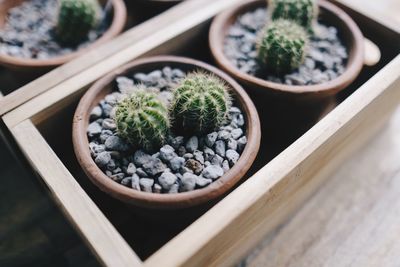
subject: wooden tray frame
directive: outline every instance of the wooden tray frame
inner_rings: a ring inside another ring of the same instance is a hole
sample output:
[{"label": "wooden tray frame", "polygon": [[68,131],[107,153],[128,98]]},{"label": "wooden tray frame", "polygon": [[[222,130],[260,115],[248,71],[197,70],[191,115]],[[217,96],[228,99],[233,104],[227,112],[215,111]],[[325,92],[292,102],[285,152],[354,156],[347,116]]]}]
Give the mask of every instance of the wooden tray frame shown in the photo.
[{"label": "wooden tray frame", "polygon": [[[165,51],[165,47],[178,45],[180,40],[195,34],[197,27],[224,9],[242,1],[240,0],[206,0],[189,0],[165,13],[129,31],[102,47],[49,73],[0,100],[0,114],[4,114],[2,118],[21,149],[33,167],[48,187],[54,198],[102,264],[106,266],[147,266],[151,267],[198,266],[229,266],[235,263],[260,241],[263,236],[282,222],[302,204],[310,195],[352,152],[363,144],[381,128],[398,105],[400,98],[400,55],[394,59],[299,139],[172,240],[143,262],[139,258],[80,186],[48,144],[35,125],[47,119],[48,115],[64,107],[91,83],[114,68],[142,55]],[[392,27],[391,31],[400,35],[400,30]],[[153,25],[164,25],[159,27]]]}]

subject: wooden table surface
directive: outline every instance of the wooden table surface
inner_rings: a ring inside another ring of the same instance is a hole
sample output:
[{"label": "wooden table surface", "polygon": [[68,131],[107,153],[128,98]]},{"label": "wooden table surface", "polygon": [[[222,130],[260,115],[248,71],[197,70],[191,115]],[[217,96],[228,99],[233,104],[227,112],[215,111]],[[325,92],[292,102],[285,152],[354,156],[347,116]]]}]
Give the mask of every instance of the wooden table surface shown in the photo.
[{"label": "wooden table surface", "polygon": [[[275,232],[266,237],[264,241],[239,265],[242,267],[270,267],[285,266],[289,267],[340,266],[377,266],[381,267],[400,266],[400,107],[388,126],[349,160],[340,167],[337,171],[299,211]],[[400,26],[400,0],[383,0],[379,1],[347,0],[350,4],[359,6],[362,11],[385,20],[392,25]]]}]

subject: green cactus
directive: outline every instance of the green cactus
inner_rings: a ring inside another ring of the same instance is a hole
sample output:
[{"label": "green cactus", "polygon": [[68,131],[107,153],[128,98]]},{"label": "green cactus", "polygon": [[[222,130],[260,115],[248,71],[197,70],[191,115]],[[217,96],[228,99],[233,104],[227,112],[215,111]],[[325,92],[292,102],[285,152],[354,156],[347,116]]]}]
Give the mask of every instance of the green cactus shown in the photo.
[{"label": "green cactus", "polygon": [[116,107],[114,120],[115,119],[119,136],[123,138],[133,145],[141,147],[149,151],[151,151],[159,147],[164,143],[170,128],[170,123],[168,110],[164,105],[157,97],[156,93],[149,92],[139,87],[133,94],[125,98],[118,103]]},{"label": "green cactus", "polygon": [[258,58],[261,64],[266,67],[266,69],[276,74],[285,74],[299,67],[303,63],[305,56],[309,40],[308,36],[304,28],[292,21],[281,19],[271,22],[261,33],[260,39],[257,45],[258,53]]},{"label": "green cactus", "polygon": [[226,85],[222,80],[215,76],[200,72],[194,72],[188,74],[180,83],[174,92],[174,97],[171,109],[172,115],[177,126],[190,133],[194,132],[200,134],[209,132],[220,126],[226,121],[229,109],[231,105],[231,99]]},{"label": "green cactus", "polygon": [[91,30],[99,23],[100,16],[102,11],[100,5],[97,0],[60,0],[59,7],[58,19],[55,31],[57,40],[61,43],[65,45],[69,45],[74,46],[80,43],[86,39],[89,32]]},{"label": "green cactus", "polygon": [[271,18],[272,20],[281,19],[285,19],[292,20],[309,30],[311,30],[313,22],[317,17],[318,11],[318,7],[315,0],[268,0],[268,8],[270,12]]}]

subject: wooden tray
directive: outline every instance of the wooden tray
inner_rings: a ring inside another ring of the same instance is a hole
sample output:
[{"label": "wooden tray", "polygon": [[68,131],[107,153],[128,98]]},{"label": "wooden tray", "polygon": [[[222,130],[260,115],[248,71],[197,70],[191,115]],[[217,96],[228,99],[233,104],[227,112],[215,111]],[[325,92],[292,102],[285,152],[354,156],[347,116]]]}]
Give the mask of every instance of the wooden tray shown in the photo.
[{"label": "wooden tray", "polygon": [[[152,266],[156,267],[193,266],[229,266],[235,263],[260,241],[263,236],[278,226],[306,200],[341,163],[383,126],[399,103],[400,95],[400,30],[390,26],[381,24],[354,10],[340,4],[356,21],[366,36],[382,48],[382,59],[376,66],[364,68],[360,76],[338,99],[339,105],[287,148],[270,149],[269,143],[264,140],[257,160],[246,181],[195,221],[166,222],[162,221],[153,222],[131,213],[121,203],[109,198],[93,186],[80,170],[72,149],[71,134],[72,116],[80,97],[91,83],[113,69],[135,58],[158,54],[172,54],[189,56],[211,62],[208,46],[207,36],[210,19],[224,9],[241,2],[241,0],[189,0],[132,30],[90,54],[99,56],[95,59],[88,55],[63,66],[22,88],[11,98],[1,100],[0,113],[8,112],[2,118],[29,161],[50,190],[55,200],[101,262],[107,266]],[[261,120],[265,120],[265,114],[260,114]]]}]

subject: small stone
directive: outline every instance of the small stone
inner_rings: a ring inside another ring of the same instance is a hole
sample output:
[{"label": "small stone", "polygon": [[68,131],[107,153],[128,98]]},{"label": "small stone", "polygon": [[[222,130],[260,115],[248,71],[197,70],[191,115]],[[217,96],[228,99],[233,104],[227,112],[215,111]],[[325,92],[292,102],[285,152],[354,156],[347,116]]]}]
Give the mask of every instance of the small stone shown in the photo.
[{"label": "small stone", "polygon": [[207,167],[211,165],[211,162],[209,161],[205,161],[204,166]]},{"label": "small stone", "polygon": [[228,140],[231,136],[231,133],[229,131],[223,130],[219,132],[218,135],[218,139],[220,140],[224,140],[224,141]]},{"label": "small stone", "polygon": [[220,156],[218,155],[214,155],[214,157],[210,160],[212,161],[210,161],[212,165],[216,165],[221,166],[223,161],[225,160]]},{"label": "small stone", "polygon": [[160,152],[157,152],[151,155],[153,158],[159,158],[160,156]]},{"label": "small stone", "polygon": [[242,136],[243,134],[243,130],[241,128],[237,128],[237,129],[232,130],[231,134],[232,138],[236,140]]},{"label": "small stone", "polygon": [[120,167],[116,167],[112,172],[115,174],[123,172],[122,171],[122,169]]},{"label": "small stone", "polygon": [[224,174],[225,173],[230,169],[229,162],[226,160],[224,160],[222,164],[222,169],[224,170]]},{"label": "small stone", "polygon": [[136,190],[140,191],[141,190],[140,187],[140,179],[138,175],[137,174],[133,174],[131,178],[131,187]]},{"label": "small stone", "polygon": [[217,140],[219,141],[216,141],[215,146],[215,152],[222,157],[225,157],[225,153],[226,149],[225,142],[221,140]]},{"label": "small stone", "polygon": [[136,171],[137,170],[135,165],[133,164],[135,163],[129,163],[129,164],[126,170],[126,174],[129,175],[133,175]]},{"label": "small stone", "polygon": [[187,153],[183,155],[183,158],[186,160],[192,159],[194,156],[192,153]]},{"label": "small stone", "polygon": [[138,168],[136,170],[136,174],[140,177],[144,177],[142,178],[147,177],[149,176],[142,168]]},{"label": "small stone", "polygon": [[106,152],[103,152],[99,153],[95,159],[95,163],[99,166],[101,167],[105,167],[110,161],[111,160],[111,156],[110,153],[105,151]]},{"label": "small stone", "polygon": [[160,150],[160,157],[164,162],[168,162],[173,158],[177,156],[175,152],[173,147],[169,145],[164,145]]},{"label": "small stone", "polygon": [[100,134],[99,138],[102,143],[106,143],[104,142],[108,139],[107,138],[113,135],[113,132],[110,130],[102,130],[101,134]]},{"label": "small stone", "polygon": [[134,154],[133,160],[134,160],[135,165],[140,167],[141,166],[145,163],[149,161],[152,157],[141,150],[137,150]]},{"label": "small stone", "polygon": [[162,71],[158,70],[154,70],[156,71],[153,71],[147,75],[147,77],[149,81],[152,85],[156,85],[158,81],[158,80],[162,78]]},{"label": "small stone", "polygon": [[237,150],[238,152],[242,152],[244,149],[247,143],[247,137],[245,136],[241,137],[237,142],[237,146],[238,146]]},{"label": "small stone", "polygon": [[241,113],[240,109],[234,106],[233,106],[229,109],[229,113],[232,114],[241,114]]},{"label": "small stone", "polygon": [[201,176],[197,176],[196,179],[196,185],[201,188],[205,187],[206,186],[207,186],[212,183],[212,179],[207,179]]},{"label": "small stone", "polygon": [[132,182],[132,178],[130,177],[124,177],[126,178],[122,179],[121,184],[128,187],[131,187]]},{"label": "small stone", "polygon": [[95,106],[92,110],[90,114],[90,120],[95,120],[101,117],[102,115],[102,111],[101,107],[97,106]]},{"label": "small stone", "polygon": [[196,185],[196,180],[197,176],[193,174],[189,173],[185,173],[182,178],[181,180],[182,182],[181,188],[181,192],[185,192],[194,190],[194,189]]},{"label": "small stone", "polygon": [[111,178],[113,181],[120,183],[125,176],[125,174],[123,173],[119,173],[111,175],[110,179]]},{"label": "small stone", "polygon": [[100,153],[105,151],[105,145],[101,144],[97,144],[93,142],[91,142],[90,141],[89,146],[91,153],[92,157],[95,157]]},{"label": "small stone", "polygon": [[107,138],[105,142],[105,146],[107,150],[118,151],[127,151],[129,148],[128,144],[121,138],[118,136],[112,135]]},{"label": "small stone", "polygon": [[177,180],[177,177],[172,173],[168,172],[164,172],[158,179],[159,183],[164,190],[169,191],[173,185],[174,185]]},{"label": "small stone", "polygon": [[197,136],[195,136],[191,137],[187,142],[186,145],[186,149],[187,151],[192,153],[198,149],[198,147],[199,141]]},{"label": "small stone", "polygon": [[203,168],[202,164],[196,160],[192,159],[190,159],[185,163],[185,167],[186,167],[191,170],[196,174],[200,174],[202,172]]},{"label": "small stone", "polygon": [[114,130],[116,129],[116,125],[113,119],[107,118],[108,119],[104,119],[102,123],[103,128],[106,129],[110,130]]},{"label": "small stone", "polygon": [[134,79],[135,79],[139,82],[144,84],[149,83],[149,80],[147,75],[143,73],[137,73],[134,75]]},{"label": "small stone", "polygon": [[108,94],[110,95],[106,95],[105,99],[103,100],[107,101],[105,102],[113,106],[117,103],[117,99],[116,98],[113,94]]},{"label": "small stone", "polygon": [[173,184],[168,192],[170,194],[174,194],[179,192],[179,185],[177,184]]},{"label": "small stone", "polygon": [[113,171],[116,167],[116,166],[115,162],[112,158],[108,163],[106,167],[108,170]]},{"label": "small stone", "polygon": [[151,193],[152,191],[152,187],[154,183],[154,180],[153,179],[145,178],[141,178],[139,183],[140,185],[140,187],[142,191]]},{"label": "small stone", "polygon": [[230,138],[227,143],[227,147],[228,149],[237,150],[237,141],[235,139],[231,138]]},{"label": "small stone", "polygon": [[93,137],[99,135],[101,133],[102,129],[100,125],[96,122],[91,122],[93,123],[90,123],[87,129],[87,133],[89,137]]},{"label": "small stone", "polygon": [[211,148],[207,147],[205,147],[203,151],[205,161],[210,161],[213,157],[215,154],[215,153]]},{"label": "small stone", "polygon": [[240,127],[244,126],[245,122],[244,118],[242,114],[241,114],[234,116],[232,120],[232,124],[234,124]]},{"label": "small stone", "polygon": [[179,171],[183,166],[185,162],[185,159],[181,157],[174,157],[170,162],[170,166],[173,171]]},{"label": "small stone", "polygon": [[202,164],[204,164],[205,158],[204,160],[203,152],[201,151],[196,151],[192,154],[194,155],[194,159],[201,163]]},{"label": "small stone", "polygon": [[176,136],[178,137],[172,138],[169,140],[169,144],[175,149],[178,149],[184,142],[184,137],[182,136]]},{"label": "small stone", "polygon": [[231,166],[232,166],[237,163],[238,160],[240,156],[235,150],[227,150],[226,153],[226,158]]},{"label": "small stone", "polygon": [[210,165],[203,170],[202,175],[205,178],[214,180],[222,176],[224,173],[223,169],[219,166],[215,165]]},{"label": "small stone", "polygon": [[160,187],[162,186],[156,183],[154,183],[153,188],[153,193],[161,194],[162,187]]},{"label": "small stone", "polygon": [[181,78],[185,77],[185,73],[179,69],[173,69],[172,72],[172,77],[175,78]]},{"label": "small stone", "polygon": [[163,172],[166,168],[165,164],[159,159],[150,157],[150,160],[143,164],[143,166],[142,166],[145,172],[153,177],[158,174]]},{"label": "small stone", "polygon": [[182,157],[185,153],[186,155],[186,150],[184,146],[180,146],[177,151],[178,155]]},{"label": "small stone", "polygon": [[182,174],[187,173],[187,172],[192,173],[194,173],[192,170],[184,166],[178,171]]}]

